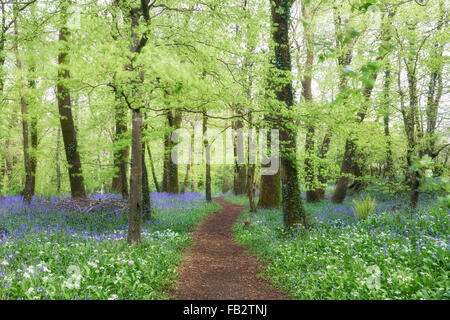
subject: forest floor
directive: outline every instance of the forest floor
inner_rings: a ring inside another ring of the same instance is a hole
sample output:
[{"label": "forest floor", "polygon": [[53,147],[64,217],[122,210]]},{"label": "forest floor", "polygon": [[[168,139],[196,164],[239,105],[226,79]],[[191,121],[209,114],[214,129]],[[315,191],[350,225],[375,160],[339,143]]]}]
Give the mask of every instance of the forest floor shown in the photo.
[{"label": "forest floor", "polygon": [[179,274],[173,294],[176,299],[193,300],[217,300],[230,299],[273,300],[288,299],[287,295],[281,293],[263,277],[264,266],[255,256],[246,251],[245,247],[234,242],[233,226],[241,213],[247,209],[247,207],[229,202],[219,198],[214,201],[221,205],[222,209],[208,217],[194,229],[192,240],[194,244],[188,249],[187,256],[179,267]]}]

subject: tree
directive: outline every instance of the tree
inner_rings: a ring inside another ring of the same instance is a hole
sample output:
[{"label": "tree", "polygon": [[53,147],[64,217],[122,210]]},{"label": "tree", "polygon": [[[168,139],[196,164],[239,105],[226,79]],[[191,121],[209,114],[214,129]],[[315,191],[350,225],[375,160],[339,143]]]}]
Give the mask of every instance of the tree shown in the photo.
[{"label": "tree", "polygon": [[[341,203],[345,199],[348,186],[352,175],[359,179],[362,170],[356,160],[357,154],[357,150],[356,139],[350,134],[345,143],[345,149],[341,166],[340,176],[337,182],[336,187],[331,199],[334,203]],[[370,98],[378,75],[379,67],[378,63],[385,57],[389,50],[386,49],[380,50],[374,62],[369,62],[362,70],[363,75],[361,78],[363,84],[361,105],[356,115],[357,123],[362,123],[366,117],[369,105]],[[393,15],[392,11],[389,11],[388,16],[383,22],[380,28],[380,33],[384,43],[382,45],[389,41],[391,37],[386,26],[389,24]],[[354,38],[358,38],[358,33],[350,31],[349,33],[349,37]],[[338,19],[340,22],[340,18],[338,15]]]},{"label": "tree", "polygon": [[71,195],[73,199],[85,198],[86,194],[83,180],[80,157],[78,149],[77,135],[72,114],[70,90],[68,87],[68,82],[70,79],[70,72],[66,65],[69,63],[69,48],[68,43],[70,39],[70,32],[67,26],[68,18],[68,14],[67,10],[70,5],[70,0],[61,0],[60,4],[61,6],[59,34],[59,40],[61,44],[61,48],[58,57],[58,63],[59,67],[58,72],[57,93],[58,109],[60,117],[61,130],[64,143],[65,152],[68,165],[68,170],[70,183]]},{"label": "tree", "polygon": [[[19,84],[19,91],[21,108],[22,122],[23,151],[24,156],[25,178],[25,187],[23,191],[24,201],[28,203],[31,203],[34,191],[33,182],[33,177],[30,153],[29,127],[28,118],[28,109],[27,111],[28,104],[23,92],[23,84]],[[14,31],[15,37],[14,46],[14,50],[16,58],[16,65],[19,71],[22,71],[22,63],[21,59],[19,55],[18,40],[18,24],[17,22],[18,8],[16,4],[14,8],[16,18],[14,20]]]},{"label": "tree", "polygon": [[282,184],[282,201],[284,224],[288,229],[299,223],[303,223],[306,227],[305,211],[302,202],[299,184],[296,154],[296,133],[291,120],[289,114],[294,102],[291,73],[291,62],[289,38],[289,26],[290,12],[292,1],[276,0],[272,2],[271,11],[272,33],[274,56],[273,60],[274,72],[278,77],[279,82],[274,90],[276,99],[279,103],[278,107],[284,116],[280,116],[278,123],[280,129],[281,157],[282,172],[281,176]]},{"label": "tree", "polygon": [[[311,23],[307,9],[307,6],[303,0],[301,6],[302,16],[305,21],[304,28],[304,41],[306,45],[306,59],[304,76],[301,82],[303,88],[302,95],[306,104],[312,105],[311,104],[313,100],[312,87],[312,70],[314,58],[313,37]],[[306,152],[305,160],[306,192],[306,198],[307,202],[315,202],[320,200],[320,196],[317,192],[315,186],[316,185],[315,178],[315,172],[313,155],[315,154],[315,148],[314,141],[315,129],[313,124],[307,123],[307,129],[305,147],[305,154]]]},{"label": "tree", "polygon": [[206,161],[205,168],[205,198],[208,202],[212,201],[211,188],[211,146],[208,141],[207,131],[208,119],[207,111],[203,109],[203,120],[202,124],[203,134],[203,140],[205,156],[205,163]]},{"label": "tree", "polygon": [[113,191],[121,194],[123,199],[128,199],[127,165],[129,153],[129,149],[128,145],[124,145],[124,140],[128,129],[126,121],[127,121],[127,108],[123,105],[122,98],[119,92],[118,93],[116,89],[115,94],[115,101],[116,103],[114,117],[115,115],[115,131],[114,142],[118,144],[118,150],[114,149],[114,165],[118,172],[118,176],[114,176],[112,183],[112,187]]}]

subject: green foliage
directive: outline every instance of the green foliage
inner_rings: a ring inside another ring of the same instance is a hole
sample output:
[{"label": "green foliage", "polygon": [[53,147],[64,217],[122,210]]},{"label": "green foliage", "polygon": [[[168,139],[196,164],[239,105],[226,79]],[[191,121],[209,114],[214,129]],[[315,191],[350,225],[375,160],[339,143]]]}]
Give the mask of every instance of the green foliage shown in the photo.
[{"label": "green foliage", "polygon": [[359,220],[366,220],[369,216],[369,215],[373,214],[375,210],[377,207],[377,203],[376,199],[371,197],[370,195],[367,195],[363,197],[356,200],[353,200],[353,208]]},{"label": "green foliage", "polygon": [[412,166],[411,165],[411,170],[419,173],[420,178],[419,178],[422,188],[426,191],[434,193],[438,195],[438,202],[443,208],[450,209],[450,182],[448,169],[444,171],[440,177],[435,177],[433,174],[433,170],[436,164],[427,154],[420,159],[416,158]]}]

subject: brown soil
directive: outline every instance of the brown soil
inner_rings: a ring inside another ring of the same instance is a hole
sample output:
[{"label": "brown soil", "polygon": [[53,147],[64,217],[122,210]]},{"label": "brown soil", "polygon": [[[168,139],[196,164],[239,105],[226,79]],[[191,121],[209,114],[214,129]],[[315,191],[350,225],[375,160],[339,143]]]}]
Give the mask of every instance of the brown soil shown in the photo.
[{"label": "brown soil", "polygon": [[289,299],[286,295],[282,294],[261,276],[265,269],[256,257],[245,251],[244,247],[234,242],[233,237],[232,227],[240,213],[247,208],[239,205],[233,204],[222,199],[214,199],[222,206],[221,210],[209,216],[199,225],[195,229],[193,235],[193,244],[190,248],[188,255],[179,268],[179,275],[173,295],[180,300],[270,300]]}]

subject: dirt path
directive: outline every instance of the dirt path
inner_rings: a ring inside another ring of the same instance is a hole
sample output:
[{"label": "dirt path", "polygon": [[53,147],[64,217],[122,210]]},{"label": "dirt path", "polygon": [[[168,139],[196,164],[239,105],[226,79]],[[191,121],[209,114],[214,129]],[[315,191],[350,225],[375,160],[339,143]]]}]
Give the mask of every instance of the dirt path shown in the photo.
[{"label": "dirt path", "polygon": [[176,291],[172,293],[177,299],[194,300],[233,300],[238,299],[263,300],[288,299],[288,297],[282,294],[266,280],[260,276],[264,269],[256,257],[246,252],[245,248],[233,241],[234,235],[232,231],[232,227],[240,213],[247,208],[239,205],[233,204],[222,199],[214,199],[222,206],[221,210],[207,217],[200,225],[195,228],[193,236],[193,245],[189,250],[189,254],[179,267],[179,275],[176,285]]}]

